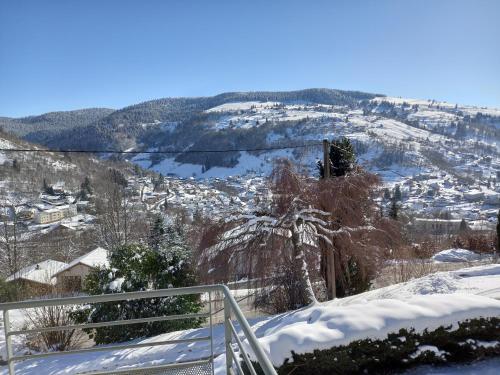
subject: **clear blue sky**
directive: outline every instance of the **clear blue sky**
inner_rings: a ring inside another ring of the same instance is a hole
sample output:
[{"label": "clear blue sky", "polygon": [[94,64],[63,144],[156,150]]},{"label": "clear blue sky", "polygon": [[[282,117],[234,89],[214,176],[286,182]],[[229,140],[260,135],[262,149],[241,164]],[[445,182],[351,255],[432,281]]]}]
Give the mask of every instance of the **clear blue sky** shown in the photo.
[{"label": "clear blue sky", "polygon": [[88,107],[120,107],[151,99],[170,96],[194,96],[211,95],[227,91],[284,90],[318,87],[360,90],[398,96],[439,99],[454,102],[500,107],[500,0],[368,0],[362,1],[198,0],[79,0],[0,0],[0,116],[16,116]]}]

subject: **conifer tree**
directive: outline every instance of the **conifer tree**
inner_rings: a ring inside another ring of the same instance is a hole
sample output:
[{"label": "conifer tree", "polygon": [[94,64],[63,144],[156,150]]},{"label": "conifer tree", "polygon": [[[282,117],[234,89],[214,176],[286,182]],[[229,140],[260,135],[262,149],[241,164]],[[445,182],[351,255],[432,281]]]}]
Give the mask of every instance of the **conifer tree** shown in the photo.
[{"label": "conifer tree", "polygon": [[[330,171],[330,175],[333,177],[340,177],[345,175],[353,170],[356,162],[353,144],[351,142],[348,138],[344,137],[340,139],[332,141],[329,151]],[[321,178],[324,178],[324,167],[322,161],[317,161],[317,168]]]},{"label": "conifer tree", "polygon": [[82,191],[86,191],[84,192],[90,195],[93,194],[93,191],[90,180],[88,176],[87,175],[81,185],[81,186]]},{"label": "conifer tree", "polygon": [[459,232],[462,233],[466,232],[468,229],[467,223],[466,223],[465,219],[462,218],[459,229]]},{"label": "conifer tree", "polygon": [[393,219],[394,220],[398,220],[399,208],[396,198],[394,196],[391,201],[391,206],[389,212],[389,217]]},{"label": "conifer tree", "polygon": [[402,196],[399,184],[395,186],[394,197],[395,200],[397,201],[401,201],[402,197]]},{"label": "conifer tree", "polygon": [[[85,292],[92,295],[194,286],[196,281],[191,265],[191,252],[180,234],[172,229],[166,231],[166,238],[156,250],[144,245],[136,244],[119,246],[110,253],[109,266],[97,269],[88,276],[85,281]],[[113,320],[146,318],[170,315],[179,315],[200,312],[202,304],[198,295],[183,295],[169,297],[131,300],[103,303],[96,303],[85,307],[73,313],[73,317],[77,323],[89,322],[95,323]],[[137,338],[153,336],[161,333],[198,327],[202,322],[201,318],[181,320],[164,321],[122,326],[105,326],[93,330],[93,338],[96,344],[106,344],[125,341]]]},{"label": "conifer tree", "polygon": [[155,218],[152,226],[150,231],[149,240],[149,245],[152,249],[156,250],[160,250],[159,249],[164,240],[165,234],[164,221],[161,215],[157,214]]},{"label": "conifer tree", "polygon": [[386,188],[384,190],[384,199],[389,200],[391,199],[391,195],[389,190],[390,189]]}]

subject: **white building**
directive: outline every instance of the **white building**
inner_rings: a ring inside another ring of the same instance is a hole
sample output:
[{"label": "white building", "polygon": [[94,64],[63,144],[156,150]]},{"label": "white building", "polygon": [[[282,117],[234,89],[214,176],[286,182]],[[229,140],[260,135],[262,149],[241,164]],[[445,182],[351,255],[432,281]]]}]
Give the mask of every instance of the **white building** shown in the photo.
[{"label": "white building", "polygon": [[55,222],[61,220],[65,218],[72,217],[77,215],[77,206],[73,204],[64,205],[59,207],[55,207],[50,209],[43,210],[35,214],[34,219],[36,223],[41,224],[45,224]]}]

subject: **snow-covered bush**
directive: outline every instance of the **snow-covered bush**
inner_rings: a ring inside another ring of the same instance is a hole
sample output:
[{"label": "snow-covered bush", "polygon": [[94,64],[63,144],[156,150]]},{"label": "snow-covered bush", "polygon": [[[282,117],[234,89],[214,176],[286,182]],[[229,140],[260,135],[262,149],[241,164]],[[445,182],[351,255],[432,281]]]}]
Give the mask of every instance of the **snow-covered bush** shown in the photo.
[{"label": "snow-covered bush", "polygon": [[[86,291],[90,294],[116,293],[191,286],[195,284],[195,279],[190,262],[191,253],[184,243],[180,235],[172,228],[168,228],[165,241],[156,250],[144,245],[135,244],[118,247],[111,253],[109,267],[99,269],[89,275],[86,281]],[[94,304],[78,312],[77,317],[80,322],[101,322],[124,319],[132,319],[152,317],[175,314],[198,313],[202,307],[199,295],[178,296],[149,299],[142,299]],[[94,339],[97,344],[116,342],[155,335],[164,332],[191,328],[199,326],[201,320],[177,320],[120,326],[104,327],[96,329],[94,333]]]},{"label": "snow-covered bush", "polygon": [[279,374],[299,373],[303,375],[313,375],[326,374],[330,375],[369,374],[392,374],[399,373],[406,369],[426,364],[437,365],[458,362],[465,362],[490,356],[500,356],[500,318],[478,318],[459,322],[457,330],[450,327],[440,327],[434,330],[417,333],[412,329],[402,329],[398,332],[391,333],[384,339],[371,339],[357,340],[345,345],[333,347],[325,350],[316,350],[312,353],[298,354],[292,352],[292,360],[286,360],[277,370]]}]

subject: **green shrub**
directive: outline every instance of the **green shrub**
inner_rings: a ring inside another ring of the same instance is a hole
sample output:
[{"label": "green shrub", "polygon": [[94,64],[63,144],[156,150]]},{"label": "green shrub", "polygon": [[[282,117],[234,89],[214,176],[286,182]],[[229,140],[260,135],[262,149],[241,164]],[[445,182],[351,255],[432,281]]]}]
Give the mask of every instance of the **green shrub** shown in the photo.
[{"label": "green shrub", "polygon": [[[195,284],[195,278],[190,266],[190,254],[183,242],[169,241],[166,246],[154,250],[144,245],[127,245],[116,248],[111,254],[109,267],[99,269],[89,275],[86,281],[86,292],[93,295],[98,294],[127,292],[191,286]],[[73,317],[80,322],[99,322],[154,317],[176,314],[198,313],[202,307],[199,295],[185,295],[161,298],[141,299],[115,302],[97,303],[80,310]],[[118,326],[108,326],[89,331],[97,344],[104,344],[151,336],[166,332],[197,327],[201,324],[201,319],[187,319]]]}]

